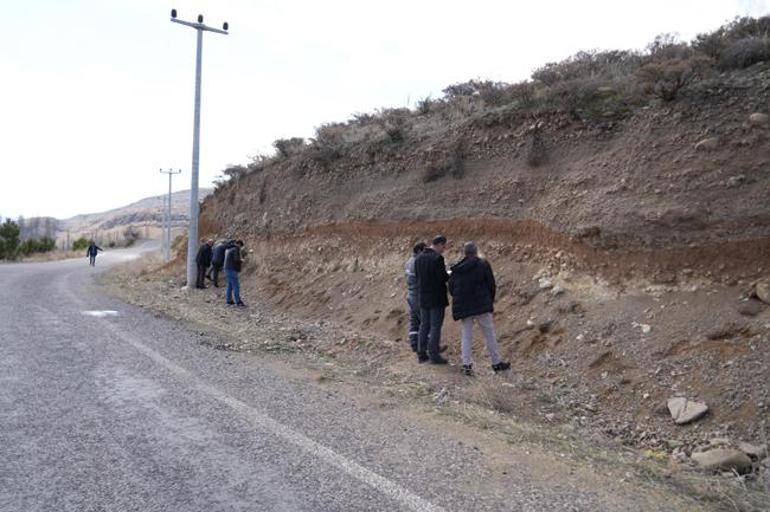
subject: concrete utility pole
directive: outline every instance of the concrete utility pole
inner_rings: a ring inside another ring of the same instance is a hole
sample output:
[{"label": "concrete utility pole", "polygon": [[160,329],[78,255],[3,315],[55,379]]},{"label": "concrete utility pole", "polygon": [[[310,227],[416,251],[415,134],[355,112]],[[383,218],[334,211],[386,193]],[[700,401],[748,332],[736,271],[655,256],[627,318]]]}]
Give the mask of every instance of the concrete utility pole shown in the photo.
[{"label": "concrete utility pole", "polygon": [[168,175],[168,193],[165,212],[165,230],[162,244],[163,248],[163,256],[166,261],[170,261],[171,230],[171,210],[172,188],[172,175],[179,174],[183,171],[180,169],[175,171],[171,169],[166,170],[160,169],[159,172]]},{"label": "concrete utility pole", "polygon": [[172,8],[170,21],[196,29],[197,33],[194,114],[190,202],[190,215],[188,233],[187,272],[187,287],[192,289],[192,284],[195,280],[197,271],[195,260],[198,247],[198,229],[199,205],[198,198],[199,164],[200,122],[201,80],[202,48],[203,32],[208,31],[228,35],[229,24],[224,22],[222,30],[203,25],[203,16],[199,14],[197,18],[197,23],[189,22],[177,19],[177,10]]}]

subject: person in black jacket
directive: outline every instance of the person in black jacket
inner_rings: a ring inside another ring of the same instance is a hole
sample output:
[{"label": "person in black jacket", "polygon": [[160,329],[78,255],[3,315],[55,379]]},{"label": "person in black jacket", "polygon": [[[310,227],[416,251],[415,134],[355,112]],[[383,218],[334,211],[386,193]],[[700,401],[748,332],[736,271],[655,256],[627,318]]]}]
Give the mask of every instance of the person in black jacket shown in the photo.
[{"label": "person in black jacket", "polygon": [[452,296],[452,312],[454,320],[462,320],[462,346],[463,374],[473,375],[472,340],[472,330],[474,321],[480,325],[485,338],[487,351],[492,363],[492,368],[495,373],[510,369],[510,363],[502,361],[498,349],[492,314],[496,291],[496,285],[491,266],[487,261],[479,257],[476,244],[468,241],[464,246],[464,258],[451,267],[451,276],[449,280],[449,289]]},{"label": "person in black jacket", "polygon": [[211,280],[216,288],[218,286],[218,277],[224,266],[225,254],[226,250],[232,246],[233,242],[229,240],[223,240],[213,246],[212,253],[211,266],[206,277]]},{"label": "person in black jacket", "polygon": [[240,286],[239,277],[242,267],[242,260],[241,251],[244,244],[241,240],[237,240],[233,245],[226,250],[225,254],[224,267],[227,279],[226,296],[226,304],[231,305],[236,304],[239,306],[245,306],[240,297]]},{"label": "person in black jacket", "polygon": [[417,356],[420,363],[428,361],[434,364],[447,364],[447,360],[440,355],[440,338],[445,313],[445,309],[448,305],[447,288],[448,276],[444,259],[442,255],[446,247],[447,240],[444,236],[438,235],[432,241],[432,245],[424,250],[416,259],[414,267],[417,280],[418,298],[420,309],[420,322]]},{"label": "person in black jacket", "polygon": [[89,259],[89,263],[91,266],[95,266],[96,257],[99,251],[103,251],[103,249],[98,246],[94,241],[90,241],[90,243],[87,249],[87,256]]},{"label": "person in black jacket", "polygon": [[196,282],[196,288],[205,289],[205,278],[207,269],[208,269],[212,259],[212,250],[213,240],[202,241],[202,242],[196,256],[197,273]]}]

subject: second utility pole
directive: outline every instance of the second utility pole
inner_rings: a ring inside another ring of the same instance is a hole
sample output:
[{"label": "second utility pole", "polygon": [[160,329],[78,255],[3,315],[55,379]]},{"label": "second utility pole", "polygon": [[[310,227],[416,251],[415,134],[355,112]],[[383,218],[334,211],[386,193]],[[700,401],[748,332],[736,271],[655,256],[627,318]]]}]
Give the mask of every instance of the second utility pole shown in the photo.
[{"label": "second utility pole", "polygon": [[166,261],[170,261],[171,231],[171,211],[172,189],[172,176],[175,174],[181,174],[181,169],[176,171],[169,169],[165,171],[160,168],[160,173],[167,174],[168,176],[168,194],[166,204],[166,210],[165,214],[166,220],[165,232],[164,232],[162,245],[163,247],[163,256]]}]

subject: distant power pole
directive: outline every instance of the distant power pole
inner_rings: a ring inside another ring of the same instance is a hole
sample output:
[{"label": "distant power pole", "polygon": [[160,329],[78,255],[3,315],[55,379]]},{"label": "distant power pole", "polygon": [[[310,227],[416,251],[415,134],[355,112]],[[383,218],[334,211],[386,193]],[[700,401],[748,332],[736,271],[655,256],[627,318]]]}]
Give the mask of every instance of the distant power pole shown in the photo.
[{"label": "distant power pole", "polygon": [[165,233],[163,245],[163,256],[166,261],[170,260],[171,230],[171,207],[172,185],[172,176],[181,173],[181,169],[175,171],[171,169],[165,170],[160,169],[160,173],[168,175],[168,194],[166,204],[166,220]]},{"label": "distant power pole", "polygon": [[203,16],[199,14],[197,18],[197,23],[189,22],[177,19],[177,10],[172,8],[170,21],[196,29],[197,33],[196,65],[195,84],[193,142],[191,175],[190,206],[190,214],[188,232],[187,270],[187,287],[192,289],[192,284],[195,280],[197,271],[195,260],[198,247],[198,227],[199,205],[198,201],[200,124],[201,80],[202,48],[203,32],[208,31],[228,35],[229,23],[224,23],[221,30],[203,24]]}]

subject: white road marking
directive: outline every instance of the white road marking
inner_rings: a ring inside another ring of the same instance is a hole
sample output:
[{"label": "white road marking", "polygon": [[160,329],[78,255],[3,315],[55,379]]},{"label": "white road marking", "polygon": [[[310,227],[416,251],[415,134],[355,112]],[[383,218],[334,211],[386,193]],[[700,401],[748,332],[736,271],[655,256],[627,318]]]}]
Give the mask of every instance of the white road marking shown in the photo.
[{"label": "white road marking", "polygon": [[[286,441],[314,456],[341,470],[345,473],[377,490],[386,496],[403,505],[409,510],[417,512],[444,512],[443,508],[433,504],[417,495],[395,482],[337,453],[332,449],[304,435],[260,412],[250,405],[227,394],[213,386],[202,382],[188,371],[146,345],[133,336],[121,330],[119,326],[97,315],[108,329],[118,337],[173,374],[188,381],[201,392],[225,404],[250,420],[254,426]],[[76,302],[82,303],[80,299],[68,288],[64,289]]]},{"label": "white road marking", "polygon": [[113,316],[117,316],[119,315],[118,311],[112,310],[85,310],[80,313],[87,316],[92,316],[100,318],[104,317]]}]

